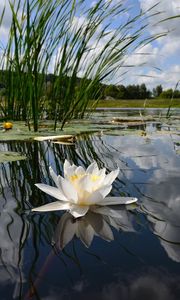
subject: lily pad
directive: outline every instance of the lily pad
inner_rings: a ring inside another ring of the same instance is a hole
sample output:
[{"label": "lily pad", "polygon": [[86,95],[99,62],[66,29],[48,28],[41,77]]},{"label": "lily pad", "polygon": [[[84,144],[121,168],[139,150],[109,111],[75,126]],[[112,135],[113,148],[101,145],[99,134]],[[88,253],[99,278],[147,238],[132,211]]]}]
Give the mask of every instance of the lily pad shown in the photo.
[{"label": "lily pad", "polygon": [[2,151],[1,153],[0,151],[0,163],[8,162],[13,161],[23,160],[26,159],[26,156],[22,155],[17,152],[6,151]]},{"label": "lily pad", "polygon": [[176,152],[177,155],[180,155],[180,149],[177,149]]},{"label": "lily pad", "polygon": [[71,123],[66,124],[66,125],[63,131],[61,130],[59,126],[55,132],[53,129],[53,122],[48,121],[45,127],[40,126],[39,131],[37,132],[29,131],[27,126],[22,122],[15,122],[13,123],[14,125],[12,130],[8,131],[6,131],[0,130],[0,140],[1,142],[5,141],[36,140],[40,141],[45,140],[52,140],[60,138],[62,142],[62,140],[60,136],[76,136],[82,133],[88,133],[97,132],[103,129],[109,129],[113,128],[118,125],[109,124],[105,125],[99,124],[93,124],[86,120],[82,120],[78,122],[75,121]]},{"label": "lily pad", "polygon": [[[0,129],[0,142],[6,141],[29,140],[44,140],[49,139],[53,142],[62,142],[62,140],[54,140],[59,136],[68,135],[79,136],[79,134],[90,133],[100,133],[106,131],[115,130],[119,131],[124,134],[131,134],[131,132],[137,134],[141,134],[144,126],[149,123],[152,123],[154,128],[159,126],[161,123],[161,134],[165,133],[169,134],[169,127],[171,127],[171,134],[180,134],[179,120],[168,119],[164,119],[151,116],[138,116],[134,117],[130,116],[120,116],[120,112],[117,117],[114,117],[118,114],[113,111],[109,116],[107,111],[105,115],[95,113],[88,117],[82,120],[76,119],[77,120],[72,120],[66,123],[65,127],[61,131],[61,124],[59,123],[57,124],[57,128],[55,131],[53,130],[54,122],[53,120],[43,120],[39,122],[39,128],[38,132],[34,132],[31,124],[31,132],[25,122],[21,121],[17,121],[13,122],[13,129],[6,131]],[[70,142],[72,145],[75,141]],[[64,143],[69,141],[65,140]]]}]

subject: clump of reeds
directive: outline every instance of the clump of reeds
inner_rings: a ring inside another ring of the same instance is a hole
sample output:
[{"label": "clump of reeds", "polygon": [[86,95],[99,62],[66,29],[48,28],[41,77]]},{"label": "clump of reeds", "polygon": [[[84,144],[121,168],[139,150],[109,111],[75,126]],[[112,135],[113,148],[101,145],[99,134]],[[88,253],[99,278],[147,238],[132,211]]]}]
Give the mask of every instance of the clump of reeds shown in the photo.
[{"label": "clump of reeds", "polygon": [[[32,119],[34,131],[38,131],[38,123],[44,110],[48,118],[54,118],[54,130],[60,120],[62,129],[67,120],[74,118],[82,118],[91,99],[98,99],[102,83],[113,79],[122,66],[124,57],[136,49],[154,39],[163,35],[164,33],[154,36],[147,36],[146,30],[151,14],[148,15],[148,21],[145,13],[141,11],[135,15],[127,8],[125,1],[119,1],[118,5],[110,1],[98,0],[93,6],[87,7],[84,0],[50,0],[46,1],[38,0],[20,0],[9,2],[12,14],[11,26],[10,28],[8,42],[1,56],[0,68],[4,70],[3,74],[5,78],[6,92],[2,108],[7,119],[26,120],[29,126]],[[51,81],[46,75],[51,72]],[[0,22],[0,25],[3,19],[4,10]]]}]

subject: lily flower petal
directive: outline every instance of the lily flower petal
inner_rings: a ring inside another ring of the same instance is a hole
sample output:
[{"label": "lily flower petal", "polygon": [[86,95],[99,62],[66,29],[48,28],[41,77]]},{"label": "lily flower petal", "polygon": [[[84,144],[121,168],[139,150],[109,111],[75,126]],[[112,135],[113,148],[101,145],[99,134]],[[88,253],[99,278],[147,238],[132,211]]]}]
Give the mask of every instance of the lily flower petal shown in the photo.
[{"label": "lily flower petal", "polygon": [[92,192],[92,190],[94,183],[90,180],[90,176],[88,174],[84,175],[80,180],[79,178],[78,185],[82,191],[83,190],[86,191],[90,193]]},{"label": "lily flower petal", "polygon": [[85,206],[77,205],[71,205],[70,212],[75,218],[77,218],[81,217],[85,215],[89,209],[89,208],[88,204],[87,206],[83,205]]},{"label": "lily flower petal", "polygon": [[103,186],[96,190],[98,192],[102,194],[103,198],[105,198],[110,192],[112,188],[112,185],[105,185],[107,186]]},{"label": "lily flower petal", "polygon": [[107,193],[108,195],[111,190],[112,186],[104,186],[106,187],[102,187],[90,194],[90,195],[87,200],[87,203],[90,203],[90,205],[95,205],[93,204],[102,205],[107,205],[105,204],[104,203],[104,202],[106,198]]},{"label": "lily flower petal", "polygon": [[104,184],[104,180],[107,175],[106,174],[106,169],[104,168],[100,170],[99,171],[98,175],[100,179],[99,180],[99,185],[100,185]]},{"label": "lily flower petal", "polygon": [[91,208],[91,212],[92,211],[95,213],[104,215],[114,218],[122,218],[121,210],[116,210],[111,208],[107,206],[98,206],[100,207],[95,207]]},{"label": "lily flower petal", "polygon": [[75,171],[77,168],[77,166],[73,164],[72,166],[67,160],[65,160],[64,165],[64,177],[67,178],[73,175],[74,175]]},{"label": "lily flower petal", "polygon": [[77,222],[78,224],[76,236],[80,238],[80,239],[86,247],[89,247],[91,245],[94,235],[94,230],[91,225],[92,224],[90,224],[83,218],[82,218]]},{"label": "lily flower petal", "polygon": [[119,226],[120,227],[117,223],[117,221],[116,223],[117,218],[110,216],[104,215],[104,218],[107,223],[111,226],[115,228],[117,230],[119,230]]},{"label": "lily flower petal", "polygon": [[67,159],[66,159],[64,163],[64,172],[67,168],[71,167],[71,165]]},{"label": "lily flower petal", "polygon": [[78,226],[77,222],[74,222],[74,217],[69,213],[67,212],[62,215],[57,227],[56,230],[54,237],[54,241],[57,247],[62,250],[72,239],[74,236],[77,230],[77,226]]},{"label": "lily flower petal", "polygon": [[76,190],[72,184],[66,179],[60,176],[58,176],[59,184],[66,198],[71,202],[77,202],[78,200],[78,195]]},{"label": "lily flower petal", "polygon": [[137,198],[129,197],[106,197],[102,203],[100,202],[97,204],[102,205],[113,205],[124,204],[128,204],[136,202],[138,200]]},{"label": "lily flower petal", "polygon": [[83,167],[80,166],[76,168],[78,169],[75,170],[75,174],[78,175],[84,175],[85,173],[85,171]]},{"label": "lily flower petal", "polygon": [[65,193],[61,192],[61,190],[55,187],[54,187],[44,184],[38,183],[40,184],[35,184],[39,189],[51,196],[52,196],[57,199],[63,201],[68,201],[68,200],[64,194]]},{"label": "lily flower petal", "polygon": [[96,162],[94,162],[90,164],[86,171],[87,174],[91,174],[96,175],[98,174],[99,170],[98,166]]},{"label": "lily flower petal", "polygon": [[69,210],[70,208],[70,204],[68,203],[64,203],[60,201],[56,201],[56,202],[49,203],[36,208],[32,209],[32,211],[41,212],[55,211],[60,210]]},{"label": "lily flower petal", "polygon": [[90,205],[94,205],[100,202],[102,202],[102,201],[104,198],[102,194],[98,191],[96,191],[91,194],[90,195],[87,199],[86,202]]},{"label": "lily flower petal", "polygon": [[57,176],[52,168],[53,167],[49,167],[50,174],[54,182],[59,189],[60,187],[58,179],[58,176]]},{"label": "lily flower petal", "polygon": [[105,220],[104,220],[102,215],[100,215],[89,212],[86,217],[87,220],[89,224],[91,224],[92,227],[97,235],[101,237],[107,241],[110,241],[114,239],[114,237],[112,231],[110,227]]},{"label": "lily flower petal", "polygon": [[111,183],[115,180],[119,173],[119,168],[115,170],[106,175],[106,176],[103,183],[105,184],[103,185],[108,185],[113,184]]},{"label": "lily flower petal", "polygon": [[105,176],[106,174],[106,169],[104,168],[102,169],[100,169],[99,172],[98,176]]}]

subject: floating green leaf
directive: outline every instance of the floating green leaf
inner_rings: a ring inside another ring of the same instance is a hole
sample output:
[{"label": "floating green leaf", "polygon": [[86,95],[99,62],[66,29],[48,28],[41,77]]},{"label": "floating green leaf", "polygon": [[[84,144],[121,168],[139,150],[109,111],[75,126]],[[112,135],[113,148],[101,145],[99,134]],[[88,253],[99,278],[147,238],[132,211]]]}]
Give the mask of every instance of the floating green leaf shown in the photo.
[{"label": "floating green leaf", "polygon": [[6,151],[2,151],[1,153],[0,151],[0,163],[8,162],[13,161],[23,160],[27,158],[26,157],[17,152]]}]

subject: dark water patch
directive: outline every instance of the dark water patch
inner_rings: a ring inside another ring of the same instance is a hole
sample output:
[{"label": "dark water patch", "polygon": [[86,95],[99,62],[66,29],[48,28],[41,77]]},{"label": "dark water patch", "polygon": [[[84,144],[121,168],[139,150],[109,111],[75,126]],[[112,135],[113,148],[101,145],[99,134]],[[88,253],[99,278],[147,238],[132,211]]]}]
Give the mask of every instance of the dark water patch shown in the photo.
[{"label": "dark water patch", "polygon": [[[25,155],[27,159],[14,162],[0,163],[0,283],[1,299],[81,299],[154,299],[180,299],[180,293],[179,283],[180,277],[180,241],[179,237],[180,221],[180,193],[179,178],[180,158],[177,151],[179,146],[179,135],[175,132],[166,130],[166,135],[149,124],[145,131],[147,135],[132,133],[125,134],[120,130],[104,132],[80,136],[73,145],[54,144],[50,141],[39,142],[35,141],[0,142],[0,150],[17,152]],[[107,211],[111,216],[107,218],[105,210],[98,218],[98,212],[87,216],[81,220],[74,220],[63,212],[31,213],[29,209],[56,200],[37,189],[34,184],[39,182],[54,185],[49,173],[49,164],[57,174],[63,175],[63,165],[65,158],[79,166],[87,167],[94,159],[100,168],[105,167],[108,172],[120,167],[119,177],[114,182],[110,196],[133,196],[139,199],[137,205],[119,206],[115,209],[120,218],[113,212]],[[90,233],[87,229],[89,223],[93,225],[94,231]],[[82,231],[79,236],[77,230]]]}]

